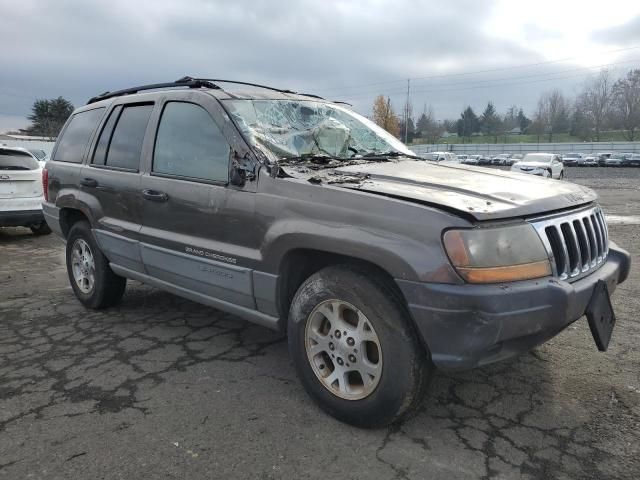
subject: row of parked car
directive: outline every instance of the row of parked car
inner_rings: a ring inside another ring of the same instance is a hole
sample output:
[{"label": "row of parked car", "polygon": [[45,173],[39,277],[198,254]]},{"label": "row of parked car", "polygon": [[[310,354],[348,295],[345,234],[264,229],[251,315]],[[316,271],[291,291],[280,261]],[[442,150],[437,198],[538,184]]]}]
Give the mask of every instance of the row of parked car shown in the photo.
[{"label": "row of parked car", "polygon": [[[640,153],[625,153],[601,152],[600,153],[592,154],[569,153],[557,155],[564,166],[574,166],[595,167],[599,166],[614,167],[640,167]],[[447,161],[471,165],[486,165],[511,166],[523,160],[526,155],[505,153],[492,156],[475,154],[476,155],[459,154],[457,155],[451,152],[432,152],[425,155],[426,160],[439,161]]]},{"label": "row of parked car", "polygon": [[595,166],[618,167],[628,166],[629,167],[640,167],[640,153],[624,153],[600,152],[600,153],[584,155],[579,153],[569,153],[561,156],[563,164],[566,166]]}]

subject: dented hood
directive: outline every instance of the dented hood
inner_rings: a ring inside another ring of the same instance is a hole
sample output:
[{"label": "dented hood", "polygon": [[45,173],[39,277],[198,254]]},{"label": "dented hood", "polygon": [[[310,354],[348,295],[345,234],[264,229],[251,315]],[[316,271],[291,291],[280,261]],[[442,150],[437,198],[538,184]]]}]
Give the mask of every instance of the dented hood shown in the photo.
[{"label": "dented hood", "polygon": [[598,197],[591,189],[567,182],[540,178],[525,174],[513,173],[506,171],[460,165],[446,165],[413,160],[409,161],[353,165],[335,169],[336,173],[348,175],[364,175],[362,182],[341,184],[346,188],[351,188],[411,200],[455,210],[480,220],[489,220],[516,217],[525,217],[552,211],[574,207],[592,202]]}]

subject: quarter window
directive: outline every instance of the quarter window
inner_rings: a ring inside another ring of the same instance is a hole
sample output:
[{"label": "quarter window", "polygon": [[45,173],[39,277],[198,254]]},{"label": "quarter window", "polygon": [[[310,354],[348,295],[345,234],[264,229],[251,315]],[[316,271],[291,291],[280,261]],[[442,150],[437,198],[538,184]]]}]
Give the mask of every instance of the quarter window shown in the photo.
[{"label": "quarter window", "polygon": [[183,102],[169,102],[165,106],[158,129],[154,153],[153,172],[162,174],[227,183],[228,179],[228,171],[230,147],[220,130],[206,110],[195,104]]},{"label": "quarter window", "polygon": [[57,161],[76,163],[82,163],[84,152],[91,136],[98,124],[104,113],[105,108],[97,108],[74,114],[69,123],[62,133],[62,135],[58,142],[53,159]]}]

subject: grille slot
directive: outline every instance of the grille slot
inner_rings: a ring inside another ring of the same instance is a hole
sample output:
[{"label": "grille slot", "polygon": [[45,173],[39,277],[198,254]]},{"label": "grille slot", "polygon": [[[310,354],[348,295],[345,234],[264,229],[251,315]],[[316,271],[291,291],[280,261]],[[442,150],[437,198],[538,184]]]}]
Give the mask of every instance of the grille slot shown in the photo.
[{"label": "grille slot", "polygon": [[606,259],[608,252],[608,232],[606,222],[600,207],[596,207],[578,212],[531,221],[544,244],[551,262],[554,275],[564,280],[576,280],[599,268]]}]

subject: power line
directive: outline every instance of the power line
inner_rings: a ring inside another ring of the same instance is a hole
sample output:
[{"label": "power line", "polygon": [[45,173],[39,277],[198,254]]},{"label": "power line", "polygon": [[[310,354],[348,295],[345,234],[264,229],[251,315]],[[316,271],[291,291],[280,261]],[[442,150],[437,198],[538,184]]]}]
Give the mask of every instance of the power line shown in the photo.
[{"label": "power line", "polygon": [[[472,71],[444,74],[424,76],[410,77],[411,80],[427,80],[471,75],[524,68],[531,68],[574,60],[584,56],[573,56],[555,60],[533,63],[504,67]],[[326,88],[320,88],[312,89],[321,92],[329,92],[338,91],[346,89],[361,88],[388,84],[393,83],[398,83],[406,81],[406,78],[365,84],[332,87]],[[640,45],[636,46],[600,52],[600,54],[617,53],[627,51],[640,49]]]},{"label": "power line", "polygon": [[[559,76],[557,75],[578,71],[599,69],[627,63],[640,62],[640,58],[626,61],[600,65],[589,67],[584,67],[540,74],[535,74],[516,77],[508,77],[486,80],[479,80],[473,81],[470,85],[465,82],[459,82],[446,85],[442,87],[433,87],[413,89],[413,93],[431,93],[484,88],[490,88],[504,86],[509,86],[523,84],[527,84],[572,78],[585,77],[593,72],[584,73],[579,75]],[[388,95],[399,94],[404,91],[396,88],[392,90],[384,90],[373,93],[369,92],[355,93],[351,95],[347,94],[341,97],[349,100],[362,98],[366,98],[383,93]],[[548,75],[549,78],[544,78],[533,81],[517,82],[512,82],[512,80],[524,80]],[[450,88],[453,85],[465,85],[467,86],[456,88]],[[499,83],[507,81],[511,83]]]}]

